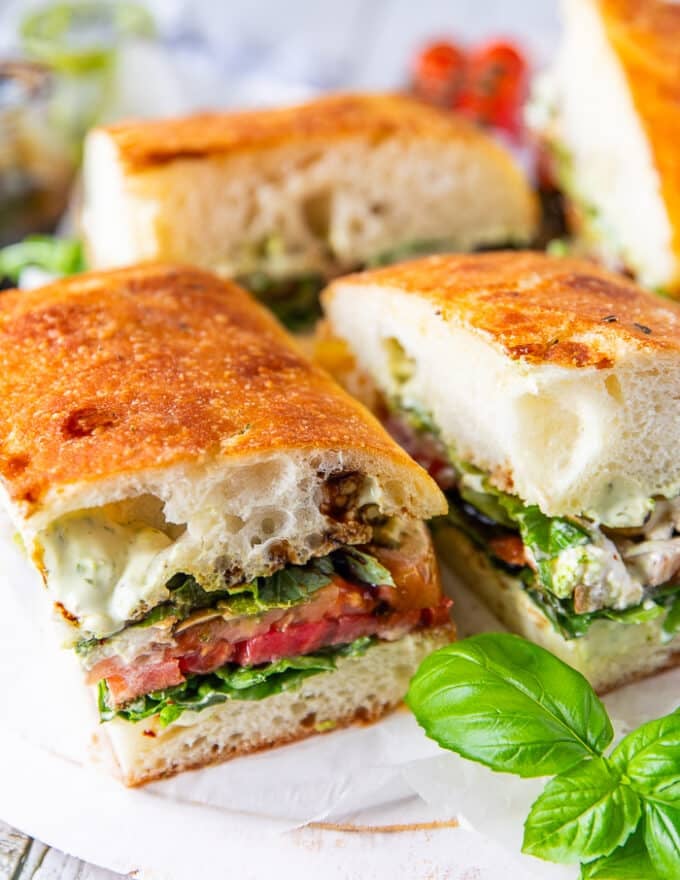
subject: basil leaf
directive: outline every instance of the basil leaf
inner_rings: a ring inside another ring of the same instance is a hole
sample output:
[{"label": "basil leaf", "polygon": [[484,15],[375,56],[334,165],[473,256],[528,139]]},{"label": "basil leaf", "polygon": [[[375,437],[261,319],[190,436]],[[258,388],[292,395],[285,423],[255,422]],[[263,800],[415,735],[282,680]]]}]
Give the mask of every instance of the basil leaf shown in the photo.
[{"label": "basil leaf", "polygon": [[620,774],[613,769],[604,758],[588,758],[551,780],[533,805],[526,821],[522,851],[550,861],[562,863],[586,862],[609,854],[626,841],[639,822],[641,811],[639,798],[627,785],[622,784]]},{"label": "basil leaf", "polygon": [[680,810],[680,710],[664,717],[647,722],[624,738],[612,752],[611,761],[620,773],[625,775],[634,789],[642,796],[661,802]]},{"label": "basil leaf", "polygon": [[145,615],[143,619],[133,625],[143,628],[152,626],[170,617],[177,617],[179,620],[179,611],[177,607],[170,603],[164,603],[157,606]]},{"label": "basil leaf", "polygon": [[580,880],[660,880],[659,876],[653,866],[645,845],[642,829],[639,827],[637,831],[629,837],[625,844],[609,855],[582,866]]},{"label": "basil leaf", "polygon": [[304,566],[288,566],[276,572],[269,577],[257,578],[252,587],[253,594],[262,609],[274,607],[286,607],[307,600],[311,594],[317,591],[331,582],[334,568],[331,560],[327,558],[311,560]]},{"label": "basil leaf", "polygon": [[586,757],[597,756],[611,742],[613,731],[605,709],[584,677],[542,648],[514,635],[494,633],[478,635],[440,649],[424,660],[411,682],[406,701],[427,734],[442,746],[501,772],[512,772],[524,777],[534,777],[562,772]]},{"label": "basil leaf", "polygon": [[678,880],[680,876],[680,809],[652,801],[646,800],[644,804],[644,830],[646,846],[653,865],[662,880]]},{"label": "basil leaf", "polygon": [[334,561],[346,566],[351,576],[360,581],[372,586],[388,585],[392,587],[396,586],[390,571],[382,565],[372,556],[354,547],[345,547],[333,554]]},{"label": "basil leaf", "polygon": [[136,625],[143,627],[151,626],[170,616],[182,621],[195,611],[218,606],[236,616],[254,615],[275,608],[288,607],[306,601],[315,592],[331,582],[334,567],[330,557],[310,560],[305,566],[291,565],[269,576],[257,578],[250,582],[222,590],[204,590],[192,575],[176,574],[167,585],[171,595],[169,600],[154,608]]}]

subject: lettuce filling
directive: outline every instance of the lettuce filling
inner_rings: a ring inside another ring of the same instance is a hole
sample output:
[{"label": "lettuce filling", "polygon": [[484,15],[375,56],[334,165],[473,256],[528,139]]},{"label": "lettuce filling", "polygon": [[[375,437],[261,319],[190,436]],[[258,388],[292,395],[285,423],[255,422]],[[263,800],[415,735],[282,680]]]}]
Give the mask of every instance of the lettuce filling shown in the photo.
[{"label": "lettuce filling", "polygon": [[[311,559],[304,565],[290,565],[270,575],[256,578],[252,581],[223,590],[205,590],[192,575],[177,574],[166,584],[172,598],[152,609],[140,620],[130,624],[125,631],[150,627],[160,624],[180,623],[198,611],[215,610],[216,615],[231,618],[253,616],[275,609],[289,608],[309,601],[316,592],[329,584],[336,575],[371,586],[395,586],[391,573],[374,556],[353,546],[345,546],[324,557]],[[82,639],[76,646],[76,652],[83,657],[98,646],[116,639],[117,634],[107,639]]]},{"label": "lettuce filling", "polygon": [[117,717],[127,721],[136,722],[158,715],[160,726],[164,727],[175,721],[186,711],[199,711],[232,700],[261,700],[279,693],[299,688],[305,678],[335,669],[339,658],[354,656],[362,656],[375,640],[370,637],[362,637],[349,644],[320,650],[313,654],[284,659],[254,667],[240,667],[230,663],[210,674],[189,676],[182,684],[142,696],[121,709],[116,710],[110,706],[108,687],[105,680],[99,682],[98,702],[100,717],[103,723]]},{"label": "lettuce filling", "polygon": [[[454,451],[446,448],[430,414],[414,403],[394,398],[390,408],[418,435],[435,442],[455,473],[455,486],[446,489],[449,505],[449,514],[432,522],[434,530],[441,524],[452,525],[488,555],[494,565],[519,577],[527,593],[565,639],[584,636],[595,620],[606,619],[626,624],[642,623],[663,617],[663,637],[669,639],[680,630],[680,546],[676,547],[680,511],[676,502],[659,499],[651,501],[649,522],[636,530],[604,529],[584,517],[551,517],[543,513],[538,506],[526,504],[518,497],[499,490],[483,471],[459,459]],[[514,538],[521,539],[521,559],[514,554],[511,559],[500,549]]]}]

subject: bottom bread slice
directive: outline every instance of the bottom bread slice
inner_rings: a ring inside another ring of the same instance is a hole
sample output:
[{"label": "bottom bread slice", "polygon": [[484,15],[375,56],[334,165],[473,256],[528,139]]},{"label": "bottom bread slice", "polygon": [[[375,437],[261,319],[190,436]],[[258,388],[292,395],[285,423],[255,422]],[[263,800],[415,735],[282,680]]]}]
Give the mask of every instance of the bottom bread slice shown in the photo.
[{"label": "bottom bread slice", "polygon": [[[556,631],[549,620],[536,605],[524,589],[520,580],[494,567],[486,555],[458,530],[447,526],[438,526],[435,532],[435,545],[441,558],[484,603],[500,622],[510,630],[542,646],[579,671],[588,679],[598,693],[605,693],[618,687],[680,663],[680,632],[670,639],[664,636],[662,616],[646,622],[626,624],[608,620],[596,620],[584,636],[568,640]],[[458,602],[456,609],[459,627],[465,631],[465,608]]]},{"label": "bottom bread slice", "polygon": [[299,688],[256,701],[230,701],[199,712],[186,712],[176,721],[164,728],[153,718],[134,723],[117,718],[105,725],[124,783],[133,786],[226,760],[266,748],[277,746],[356,722],[373,722],[400,703],[406,693],[410,679],[425,656],[454,638],[455,631],[452,625],[414,632],[395,642],[381,642],[372,646],[361,656],[349,656],[338,660],[336,669],[304,679]]}]

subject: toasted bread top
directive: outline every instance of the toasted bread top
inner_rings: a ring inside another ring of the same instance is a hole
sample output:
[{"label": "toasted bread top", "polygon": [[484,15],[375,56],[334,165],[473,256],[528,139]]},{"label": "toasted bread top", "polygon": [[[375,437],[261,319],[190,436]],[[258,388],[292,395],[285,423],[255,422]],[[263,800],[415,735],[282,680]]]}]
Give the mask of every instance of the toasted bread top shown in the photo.
[{"label": "toasted bread top", "polygon": [[289,451],[320,457],[328,451],[343,453],[348,462],[360,460],[380,478],[381,473],[408,482],[420,500],[409,514],[424,517],[444,506],[439,492],[426,473],[406,456],[368,412],[344,393],[327,375],[307,361],[269,314],[238,287],[197,269],[154,265],[77,276],[31,291],[7,291],[0,294],[0,482],[27,515],[38,509],[46,492],[185,462],[200,464]]},{"label": "toasted bread top", "polygon": [[600,268],[590,261],[553,257],[530,251],[498,251],[467,255],[436,256],[342,278],[330,285],[323,298],[332,297],[335,286],[380,287],[393,288],[428,300],[441,318],[480,332],[502,348],[508,357],[529,363],[578,368],[591,367],[601,369],[613,366],[626,349],[680,352],[680,307],[644,290],[626,278]]},{"label": "toasted bread top", "polygon": [[634,103],[647,135],[661,182],[662,192],[673,231],[673,251],[680,265],[680,153],[677,148],[680,143],[680,4],[663,0],[597,0],[607,33],[625,73]]},{"label": "toasted bread top", "polygon": [[472,142],[509,160],[487,135],[463,118],[428,106],[410,98],[396,94],[340,94],[322,97],[306,104],[285,108],[254,110],[230,113],[208,113],[172,119],[120,123],[104,128],[116,144],[121,162],[130,171],[139,171],[181,159],[193,159],[216,155],[228,155],[316,141],[339,141],[346,138],[360,136],[376,141],[395,136]]}]

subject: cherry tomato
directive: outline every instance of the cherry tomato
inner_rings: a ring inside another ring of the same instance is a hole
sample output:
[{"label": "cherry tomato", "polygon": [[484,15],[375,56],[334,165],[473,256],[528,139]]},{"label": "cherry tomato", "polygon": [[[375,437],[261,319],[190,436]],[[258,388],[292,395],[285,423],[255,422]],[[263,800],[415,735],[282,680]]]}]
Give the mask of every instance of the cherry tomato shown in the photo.
[{"label": "cherry tomato", "polygon": [[464,52],[452,42],[440,41],[427,45],[417,57],[413,69],[412,84],[414,93],[425,101],[444,107],[450,107],[454,105],[464,80],[466,61]]},{"label": "cherry tomato", "polygon": [[466,81],[456,108],[482,124],[501,128],[516,138],[522,131],[522,110],[528,87],[528,65],[519,50],[508,42],[496,41],[474,50],[469,54]]}]

